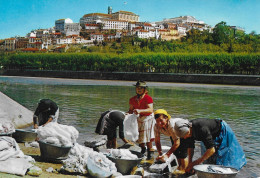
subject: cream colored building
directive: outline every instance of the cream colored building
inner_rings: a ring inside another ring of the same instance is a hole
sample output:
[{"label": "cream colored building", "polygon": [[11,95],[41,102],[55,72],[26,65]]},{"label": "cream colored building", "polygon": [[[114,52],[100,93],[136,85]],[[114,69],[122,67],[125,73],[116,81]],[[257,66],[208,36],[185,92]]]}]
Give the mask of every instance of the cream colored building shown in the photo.
[{"label": "cream colored building", "polygon": [[137,15],[134,13],[127,11],[119,11],[112,14],[112,19],[121,20],[131,22],[139,22],[139,15]]},{"label": "cream colored building", "polygon": [[102,21],[102,29],[106,30],[110,29],[121,30],[127,30],[128,28],[128,21],[118,20],[106,20]]}]

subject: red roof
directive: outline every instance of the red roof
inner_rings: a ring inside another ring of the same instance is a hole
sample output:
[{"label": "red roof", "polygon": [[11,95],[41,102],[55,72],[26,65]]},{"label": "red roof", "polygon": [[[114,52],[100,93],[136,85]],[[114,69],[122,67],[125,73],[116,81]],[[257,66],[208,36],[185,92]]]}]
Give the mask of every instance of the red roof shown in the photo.
[{"label": "red roof", "polygon": [[37,48],[26,48],[21,51],[39,51],[39,49]]},{"label": "red roof", "polygon": [[55,48],[58,49],[65,48],[66,46],[67,45],[62,45],[62,46]]}]

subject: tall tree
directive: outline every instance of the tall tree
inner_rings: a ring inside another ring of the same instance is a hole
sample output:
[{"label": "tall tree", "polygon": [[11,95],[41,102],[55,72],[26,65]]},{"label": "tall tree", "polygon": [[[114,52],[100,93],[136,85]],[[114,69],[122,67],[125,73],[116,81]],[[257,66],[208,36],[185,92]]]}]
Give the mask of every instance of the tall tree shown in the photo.
[{"label": "tall tree", "polygon": [[214,44],[220,45],[224,43],[229,43],[230,41],[231,36],[232,32],[232,31],[229,26],[227,26],[226,22],[223,21],[219,23],[215,25],[215,26],[213,30],[213,36]]}]

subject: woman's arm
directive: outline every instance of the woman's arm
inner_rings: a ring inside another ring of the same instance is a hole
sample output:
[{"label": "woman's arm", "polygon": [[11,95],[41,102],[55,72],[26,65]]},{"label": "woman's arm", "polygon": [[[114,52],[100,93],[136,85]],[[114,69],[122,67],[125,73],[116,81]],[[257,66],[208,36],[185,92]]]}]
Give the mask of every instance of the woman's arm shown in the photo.
[{"label": "woman's arm", "polygon": [[147,105],[147,109],[135,109],[132,111],[136,114],[145,113],[153,113],[153,103]]},{"label": "woman's arm", "polygon": [[134,106],[130,104],[129,109],[130,110],[126,113],[133,114],[134,107],[132,107]]},{"label": "woman's arm", "polygon": [[156,136],[158,135],[156,133],[155,139],[155,143],[159,156],[163,155],[162,154],[162,150],[160,140],[160,136]]},{"label": "woman's arm", "polygon": [[190,172],[194,166],[202,163],[215,153],[215,148],[213,147],[206,150],[206,151],[203,155],[203,156],[192,162],[189,162],[189,164],[185,171],[188,172]]}]

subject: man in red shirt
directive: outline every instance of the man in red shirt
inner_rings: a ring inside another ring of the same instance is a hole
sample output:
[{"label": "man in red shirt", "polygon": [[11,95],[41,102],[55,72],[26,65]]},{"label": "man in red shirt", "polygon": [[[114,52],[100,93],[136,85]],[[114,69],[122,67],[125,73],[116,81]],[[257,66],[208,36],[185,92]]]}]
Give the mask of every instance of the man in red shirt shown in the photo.
[{"label": "man in red shirt", "polygon": [[147,157],[150,158],[151,156],[151,152],[153,151],[152,146],[152,142],[154,139],[153,129],[154,123],[155,123],[152,115],[153,111],[153,101],[152,97],[148,95],[147,84],[143,81],[139,81],[133,86],[136,86],[136,96],[132,97],[129,101],[129,105],[130,105],[128,113],[133,114],[139,115],[137,121],[138,121],[138,125],[139,137],[137,141],[137,142],[142,149],[141,153],[145,153],[146,149],[145,144],[147,145],[148,151]]}]

